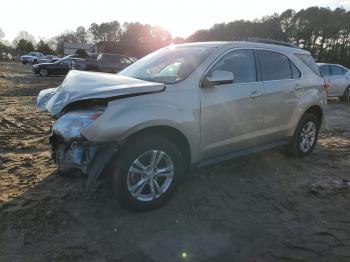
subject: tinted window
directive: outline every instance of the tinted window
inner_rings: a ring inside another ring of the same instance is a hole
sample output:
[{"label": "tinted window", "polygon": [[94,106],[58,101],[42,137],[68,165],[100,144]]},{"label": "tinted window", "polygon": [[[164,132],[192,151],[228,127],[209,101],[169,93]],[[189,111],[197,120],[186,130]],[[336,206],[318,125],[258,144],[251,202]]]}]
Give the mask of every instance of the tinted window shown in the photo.
[{"label": "tinted window", "polygon": [[326,76],[330,75],[330,66],[326,65],[322,66],[319,68],[322,76]]},{"label": "tinted window", "polygon": [[301,73],[298,68],[293,64],[295,63],[290,62],[292,73],[293,79],[297,79],[301,77]]},{"label": "tinted window", "polygon": [[331,71],[332,73],[330,74],[335,75],[344,75],[346,72],[347,71],[343,68],[339,66],[331,66]]},{"label": "tinted window", "polygon": [[293,79],[292,75],[291,68],[289,60],[285,55],[278,53],[270,51],[258,51],[259,53],[260,61],[262,72],[262,79],[265,81],[276,80],[289,79]]},{"label": "tinted window", "polygon": [[303,63],[313,71],[316,75],[321,76],[320,72],[312,56],[311,55],[299,54],[295,54],[296,57],[300,59]]},{"label": "tinted window", "polygon": [[68,59],[66,60],[62,60],[61,63],[63,65],[70,65],[71,61]]},{"label": "tinted window", "polygon": [[254,55],[252,50],[237,50],[229,53],[223,56],[212,68],[209,73],[209,77],[215,71],[228,71],[233,73],[234,77],[234,83],[239,83],[256,82],[256,71]]}]

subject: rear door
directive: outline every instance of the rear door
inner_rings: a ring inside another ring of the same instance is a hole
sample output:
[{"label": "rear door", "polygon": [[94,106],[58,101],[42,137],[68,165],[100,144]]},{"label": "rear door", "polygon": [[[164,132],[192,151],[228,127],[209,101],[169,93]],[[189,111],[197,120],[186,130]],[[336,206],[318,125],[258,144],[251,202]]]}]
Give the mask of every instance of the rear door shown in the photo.
[{"label": "rear door", "polygon": [[233,73],[235,81],[231,84],[226,84],[205,88],[200,88],[201,106],[201,149],[204,159],[228,153],[233,151],[256,146],[259,142],[259,133],[263,126],[263,88],[262,83],[257,81],[256,66],[254,51],[247,49],[231,50],[224,55],[215,63],[204,77],[210,77],[214,71],[228,71]]},{"label": "rear door", "polygon": [[337,96],[341,96],[343,95],[345,90],[348,85],[348,80],[346,76],[347,70],[337,65],[330,65],[330,75],[327,77],[329,77],[330,87],[330,94],[336,95]]},{"label": "rear door", "polygon": [[263,127],[265,136],[263,141],[266,143],[274,142],[285,137],[285,133],[288,129],[288,125],[295,110],[298,102],[298,97],[303,91],[303,87],[300,81],[301,76],[301,72],[287,56],[278,52],[266,50],[257,50],[259,60],[261,77],[263,81],[264,93],[264,123]]}]

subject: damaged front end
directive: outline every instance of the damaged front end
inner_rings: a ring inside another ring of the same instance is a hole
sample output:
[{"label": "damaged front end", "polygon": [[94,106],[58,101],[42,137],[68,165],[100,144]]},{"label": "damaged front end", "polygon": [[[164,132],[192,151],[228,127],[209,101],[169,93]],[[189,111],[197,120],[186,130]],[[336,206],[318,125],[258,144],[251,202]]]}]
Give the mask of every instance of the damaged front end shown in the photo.
[{"label": "damaged front end", "polygon": [[58,166],[59,172],[64,172],[71,169],[78,169],[82,171],[82,173],[87,174],[88,168],[95,156],[97,151],[104,144],[90,142],[81,135],[80,130],[89,126],[104,112],[104,108],[97,108],[86,110],[79,110],[66,113],[57,119],[52,128],[52,133],[50,137],[50,144],[52,148],[52,156]]},{"label": "damaged front end", "polygon": [[73,170],[78,170],[89,177],[86,185],[86,189],[88,193],[93,191],[99,176],[110,159],[117,149],[117,144],[114,142],[95,142],[87,140],[81,133],[81,129],[86,128],[92,124],[104,111],[105,107],[96,107],[91,109],[81,110],[77,110],[66,113],[57,119],[52,128],[52,131],[49,140],[52,150],[52,157],[55,162],[60,173],[64,173]]},{"label": "damaged front end", "polygon": [[52,132],[50,138],[50,142],[52,149],[52,156],[56,163],[60,172],[66,172],[72,169],[79,170],[88,176],[87,187],[90,192],[102,171],[118,148],[117,141],[102,142],[106,139],[95,139],[95,141],[90,141],[83,136],[81,131],[85,130],[89,127],[105,112],[109,102],[130,97],[162,92],[165,90],[164,84],[150,82],[123,76],[79,71],[71,70],[59,87],[42,90],[39,94],[37,100],[37,106],[43,111],[48,111],[56,120],[52,128]]}]

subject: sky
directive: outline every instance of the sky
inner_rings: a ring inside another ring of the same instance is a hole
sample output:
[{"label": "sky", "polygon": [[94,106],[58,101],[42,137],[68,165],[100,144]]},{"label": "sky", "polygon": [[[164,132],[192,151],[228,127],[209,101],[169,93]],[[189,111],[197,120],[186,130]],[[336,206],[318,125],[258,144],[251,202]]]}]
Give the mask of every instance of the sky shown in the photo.
[{"label": "sky", "polygon": [[342,6],[350,11],[350,0],[281,0],[277,1],[267,0],[243,0],[238,1],[230,0],[199,1],[195,0],[92,0],[62,0],[58,1],[38,0],[12,0],[2,2],[0,6],[0,27],[5,34],[5,39],[11,42],[20,31],[25,31],[35,36],[36,40],[51,38],[67,30],[75,30],[79,26],[89,27],[92,22],[100,23],[116,20],[121,23],[128,22],[140,22],[162,27],[168,30],[173,36],[187,37],[197,30],[210,28],[213,24],[232,21],[239,19],[251,20],[275,13],[280,13],[287,9],[291,8],[297,11],[312,6],[320,6],[334,8]]}]

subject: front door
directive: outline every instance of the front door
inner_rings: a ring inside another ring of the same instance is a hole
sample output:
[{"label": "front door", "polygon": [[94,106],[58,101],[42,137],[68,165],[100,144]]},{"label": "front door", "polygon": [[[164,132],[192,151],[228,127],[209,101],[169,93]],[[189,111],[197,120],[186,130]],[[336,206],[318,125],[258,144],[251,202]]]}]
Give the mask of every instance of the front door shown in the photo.
[{"label": "front door", "polygon": [[216,62],[205,76],[210,78],[214,71],[227,71],[232,72],[234,76],[234,80],[232,84],[217,85],[200,89],[201,107],[201,143],[202,159],[204,159],[222,155],[233,151],[256,146],[259,142],[259,132],[263,126],[263,86],[261,82],[257,82],[257,75],[254,51],[241,49],[228,52]]}]

